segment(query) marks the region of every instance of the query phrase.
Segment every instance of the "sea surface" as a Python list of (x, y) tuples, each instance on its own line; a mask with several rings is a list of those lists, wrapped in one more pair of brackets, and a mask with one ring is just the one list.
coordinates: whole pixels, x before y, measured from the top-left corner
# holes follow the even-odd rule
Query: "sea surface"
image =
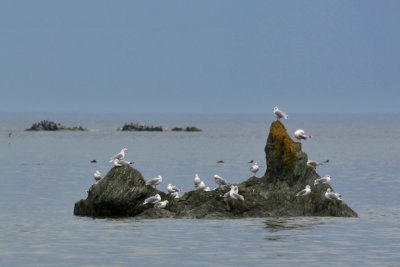
[[(112, 167), (108, 159), (123, 148), (128, 147), (126, 159), (135, 162), (133, 166), (149, 179), (159, 174), (163, 176), (163, 183), (158, 187), (165, 191), (168, 183), (179, 186), (183, 192), (193, 190), (193, 176), (196, 172), (209, 187), (216, 188), (212, 175), (218, 174), (233, 183), (239, 183), (251, 177), (248, 160), (256, 160), (262, 167), (257, 176), (262, 176), (266, 169), (264, 149), (270, 124), (274, 119), (272, 113), (263, 115), (223, 115), (213, 116), (185, 115), (179, 116), (149, 115), (31, 114), (0, 113), (0, 266), (18, 266), (22, 265), (43, 266), (230, 266), (319, 266), (324, 265), (347, 266), (400, 266), (400, 116), (334, 116), (292, 115), (284, 123), (290, 134), (301, 127), (313, 138), (303, 142), (303, 149), (310, 159), (320, 161), (329, 159), (330, 163), (316, 169), (320, 175), (330, 174), (332, 188), (343, 195), (343, 200), (359, 214), (359, 218), (301, 217), (282, 217), (220, 220), (194, 220), (172, 219), (138, 220), (134, 218), (116, 219), (97, 219), (73, 216), (74, 202), (87, 197), (86, 190), (94, 183), (93, 172), (99, 169), (104, 176)], [(126, 122), (135, 122), (171, 128), (177, 126), (198, 126), (203, 132), (124, 132), (116, 130)], [(42, 119), (53, 120), (67, 126), (81, 126), (89, 128), (89, 132), (28, 132), (23, 130)], [(217, 160), (223, 160), (225, 164), (217, 164)]]

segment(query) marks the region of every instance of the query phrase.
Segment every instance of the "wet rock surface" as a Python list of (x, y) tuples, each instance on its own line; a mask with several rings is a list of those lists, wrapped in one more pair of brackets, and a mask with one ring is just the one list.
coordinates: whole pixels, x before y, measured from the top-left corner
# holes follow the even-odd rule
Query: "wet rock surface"
[[(280, 216), (326, 216), (357, 217), (358, 215), (344, 201), (333, 201), (326, 199), (324, 195), (327, 188), (331, 188), (329, 184), (314, 185), (314, 180), (320, 177), (313, 168), (306, 166), (307, 155), (301, 151), (301, 144), (292, 140), (281, 122), (277, 121), (272, 123), (265, 148), (267, 165), (266, 174), (260, 178), (254, 176), (239, 184), (239, 194), (244, 197), (244, 201), (223, 198), (224, 194), (231, 189), (227, 187), (210, 191), (196, 190), (187, 192), (178, 199), (174, 199), (168, 195), (153, 188), (145, 185), (145, 181), (139, 171), (129, 166), (117, 167), (112, 168), (109, 172), (98, 184), (94, 184), (90, 189), (86, 200), (81, 200), (75, 204), (74, 214), (81, 216), (106, 217), (114, 216), (121, 217), (134, 216), (138, 218), (199, 218), (211, 219), (234, 218)], [(142, 205), (145, 198), (155, 195), (156, 193), (160, 194), (162, 200), (168, 200), (169, 202), (165, 209), (154, 208), (150, 205)], [(311, 186), (311, 193), (303, 197), (296, 197), (296, 193), (304, 189), (307, 184)]]

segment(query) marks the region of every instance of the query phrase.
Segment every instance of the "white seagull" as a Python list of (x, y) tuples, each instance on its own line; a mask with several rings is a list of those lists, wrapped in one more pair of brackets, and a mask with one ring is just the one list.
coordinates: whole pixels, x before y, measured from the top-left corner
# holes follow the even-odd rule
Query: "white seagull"
[(195, 173), (194, 182), (195, 187), (197, 187), (200, 183), (201, 181), (197, 173), (196, 175)]
[(171, 185), (173, 184), (168, 184), (167, 189), (168, 192), (171, 193), (178, 192), (181, 190), (175, 186)]
[(274, 107), (273, 112), (277, 119), (280, 120), (282, 118), (287, 119), (288, 117), (288, 115), (284, 112), (278, 109), (278, 107)]
[(127, 161), (122, 159), (114, 159), (113, 162), (114, 166), (117, 167), (121, 167), (121, 166), (133, 164), (134, 162)]
[(120, 160), (124, 159), (125, 155), (127, 152), (128, 151), (127, 148), (123, 148), (120, 152), (111, 158), (110, 162), (113, 162), (115, 159), (119, 159)]
[(162, 177), (163, 176), (159, 175), (155, 177), (146, 182), (146, 185), (155, 186), (155, 187), (160, 184), (161, 184), (162, 180)]
[(205, 189), (205, 184), (202, 180), (198, 185), (197, 188), (198, 190), (202, 190)]
[(341, 195), (339, 193), (333, 192), (332, 192), (330, 188), (328, 188), (325, 194), (325, 198), (329, 199), (330, 200), (337, 200), (341, 201), (342, 199), (341, 200)]
[(314, 181), (314, 185), (321, 184), (329, 183), (331, 179), (330, 175), (326, 175), (323, 177), (319, 178)]
[(156, 194), (156, 195), (145, 199), (143, 205), (148, 204), (154, 204), (162, 200), (161, 199), (161, 198), (159, 194)]
[(304, 131), (305, 130), (299, 129), (295, 131), (294, 134), (295, 138), (299, 140), (305, 140), (310, 138), (313, 136), (306, 135)]
[(228, 182), (224, 179), (218, 175), (216, 173), (214, 176), (215, 182), (219, 185), (219, 189), (221, 186), (225, 186), (228, 185)]
[(328, 160), (327, 160), (323, 162), (317, 162), (312, 160), (308, 160), (307, 162), (307, 166), (311, 167), (315, 169), (316, 167), (325, 164), (323, 163), (327, 163), (330, 161)]
[(156, 208), (163, 209), (167, 206), (168, 202), (168, 200), (166, 200), (164, 201), (155, 203), (154, 206)]
[(94, 176), (95, 181), (97, 182), (102, 178), (101, 175), (100, 171), (96, 170), (93, 176)]
[(250, 168), (250, 171), (254, 173), (255, 174), (258, 172), (259, 168), (259, 167), (258, 163), (254, 163)]
[(229, 197), (235, 200), (239, 200), (244, 201), (244, 197), (237, 192), (239, 191), (238, 186), (231, 185), (231, 187), (230, 191), (224, 194), (224, 198), (225, 198)]
[(179, 198), (179, 192), (173, 192), (169, 195), (172, 197), (176, 199)]
[(306, 185), (305, 189), (302, 190), (295, 195), (298, 197), (300, 197), (298, 196), (302, 197), (307, 195), (311, 193), (310, 185)]

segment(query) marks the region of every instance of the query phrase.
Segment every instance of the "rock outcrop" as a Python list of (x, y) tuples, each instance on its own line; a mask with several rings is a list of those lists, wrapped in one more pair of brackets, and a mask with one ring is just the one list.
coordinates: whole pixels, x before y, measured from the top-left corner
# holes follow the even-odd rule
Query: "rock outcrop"
[(81, 127), (83, 126), (68, 127), (64, 126), (59, 123), (56, 123), (52, 121), (43, 120), (38, 123), (33, 123), (33, 125), (29, 128), (24, 130), (27, 131), (66, 131), (64, 130), (73, 131), (88, 131), (88, 129)]
[(167, 131), (167, 129), (161, 126), (152, 126), (141, 124), (135, 123), (131, 123), (129, 124), (125, 123), (123, 127), (120, 129), (123, 131), (156, 131), (158, 132)]
[[(281, 122), (275, 121), (271, 126), (265, 149), (267, 165), (266, 173), (260, 179), (254, 176), (238, 185), (240, 194), (244, 196), (244, 201), (223, 198), (224, 194), (229, 191), (227, 187), (206, 192), (201, 190), (187, 192), (180, 199), (175, 199), (164, 193), (145, 185), (145, 181), (139, 172), (129, 166), (117, 167), (112, 168), (106, 176), (101, 181), (90, 188), (87, 199), (79, 201), (75, 205), (74, 214), (81, 216), (106, 217), (111, 216), (135, 216), (139, 218), (206, 218), (210, 219), (221, 218), (234, 218), (280, 216), (327, 216), (358, 217), (357, 213), (342, 201), (328, 201), (324, 196), (327, 188), (332, 188), (327, 184), (313, 186), (314, 180), (320, 177), (313, 168), (307, 166), (307, 155), (301, 151), (301, 144), (292, 140)], [(142, 205), (145, 198), (155, 195), (158, 192), (163, 200), (167, 199), (169, 203), (165, 209), (158, 209), (148, 205)], [(296, 193), (304, 189), (307, 184), (311, 186), (311, 194), (304, 197), (296, 197)]]
[(202, 131), (202, 130), (195, 126), (187, 126), (186, 128), (180, 127), (176, 127), (172, 128), (172, 131), (179, 131), (194, 132), (198, 132)]

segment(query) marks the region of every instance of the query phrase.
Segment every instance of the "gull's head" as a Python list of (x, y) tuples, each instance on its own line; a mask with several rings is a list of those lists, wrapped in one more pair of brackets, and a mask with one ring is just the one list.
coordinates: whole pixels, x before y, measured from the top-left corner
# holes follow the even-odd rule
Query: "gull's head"
[(310, 189), (310, 185), (306, 185), (306, 189)]
[(160, 198), (161, 198), (159, 194), (156, 194), (155, 197)]
[(168, 184), (168, 187), (172, 187), (172, 184)]
[(167, 204), (170, 202), (167, 200), (164, 201), (166, 205)]
[(328, 187), (326, 192), (329, 192), (327, 193), (331, 192), (331, 189), (329, 188)]
[(122, 151), (125, 153), (127, 153), (128, 149), (127, 148), (123, 148)]
[(273, 111), (277, 111), (278, 109), (278, 107), (274, 107), (273, 110)]

